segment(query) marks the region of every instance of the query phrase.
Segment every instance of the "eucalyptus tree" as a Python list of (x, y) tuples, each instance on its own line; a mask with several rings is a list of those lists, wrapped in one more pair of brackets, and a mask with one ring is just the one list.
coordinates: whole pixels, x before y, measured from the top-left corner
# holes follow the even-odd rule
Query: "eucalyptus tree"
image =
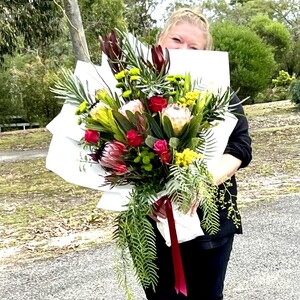
[(115, 28), (124, 28), (125, 23), (123, 18), (124, 6), (123, 0), (77, 0), (80, 8), (82, 20), (87, 42), (91, 57), (91, 60), (95, 63), (99, 63), (100, 56), (99, 37), (105, 35)]
[(90, 57), (86, 41), (85, 34), (82, 23), (81, 15), (77, 0), (64, 0), (64, 9), (66, 16), (72, 42), (74, 55), (76, 61), (79, 60), (88, 62), (90, 61)]
[(135, 35), (148, 43), (155, 43), (155, 35), (157, 31), (156, 26), (157, 28), (157, 20), (153, 19), (152, 13), (155, 9), (162, 1), (154, 0), (137, 0), (139, 1), (131, 0), (124, 0), (125, 9), (124, 12), (124, 17), (127, 27), (129, 31), (134, 33)]
[(48, 49), (47, 46), (53, 41), (58, 38), (62, 31), (63, 30), (62, 17), (61, 13), (53, 1), (33, 0), (2, 0), (0, 3), (0, 58), (3, 59), (3, 55), (7, 54), (11, 55), (16, 51), (20, 53), (37, 48), (41, 56), (47, 56)]

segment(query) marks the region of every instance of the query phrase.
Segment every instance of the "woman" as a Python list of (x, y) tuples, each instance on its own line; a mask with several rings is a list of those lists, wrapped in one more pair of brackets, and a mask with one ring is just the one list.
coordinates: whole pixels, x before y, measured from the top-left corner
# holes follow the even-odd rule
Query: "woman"
[[(162, 205), (151, 218), (156, 235), (157, 257), (156, 263), (158, 268), (159, 281), (155, 291), (150, 288), (144, 290), (148, 300), (178, 300), (182, 299), (195, 300), (212, 300), (223, 299), (223, 289), (226, 270), (232, 248), (234, 234), (242, 233), (241, 224), (234, 224), (232, 218), (228, 218), (228, 209), (219, 207), (220, 221), (220, 231), (214, 235), (206, 234), (195, 239), (180, 244), (180, 249), (187, 287), (187, 297), (175, 291), (171, 249), (166, 245), (165, 241), (157, 229), (157, 216), (166, 218), (165, 209)], [(225, 198), (228, 202), (232, 198), (235, 213), (240, 218), (236, 203), (237, 187), (234, 174), (240, 168), (246, 167), (252, 159), (251, 150), (251, 140), (248, 133), (248, 124), (241, 105), (237, 105), (235, 109), (238, 117), (238, 121), (231, 135), (217, 171), (213, 175), (214, 181), (220, 192), (224, 191), (224, 181), (230, 182), (225, 193)], [(195, 10), (183, 8), (173, 13), (167, 22), (159, 38), (159, 43), (163, 48), (176, 49), (211, 50), (212, 41), (207, 20)], [(231, 103), (236, 103), (240, 101), (236, 96)], [(197, 209), (197, 213), (201, 221), (201, 210)]]

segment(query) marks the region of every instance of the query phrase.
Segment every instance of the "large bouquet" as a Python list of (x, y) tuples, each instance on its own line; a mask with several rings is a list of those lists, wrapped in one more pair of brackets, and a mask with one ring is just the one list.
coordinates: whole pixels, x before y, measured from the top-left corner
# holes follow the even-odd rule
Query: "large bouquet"
[[(194, 80), (190, 74), (170, 74), (169, 69), (171, 63), (168, 50), (164, 50), (159, 46), (144, 49), (140, 44), (133, 43), (128, 34), (117, 31), (112, 33), (101, 41), (101, 47), (116, 81), (114, 86), (107, 86), (90, 93), (83, 82), (70, 71), (65, 71), (63, 77), (58, 81), (54, 92), (68, 103), (75, 104), (79, 123), (84, 132), (84, 137), (81, 141), (81, 147), (86, 150), (85, 162), (96, 165), (102, 170), (99, 174), (103, 179), (100, 186), (115, 188), (126, 186), (130, 188), (126, 203), (116, 218), (116, 228), (114, 236), (123, 258), (120, 265), (125, 266), (132, 260), (138, 278), (143, 286), (155, 285), (157, 281), (156, 268), (154, 262), (156, 256), (155, 239), (152, 226), (148, 217), (158, 205), (166, 204), (182, 215), (189, 215), (192, 206), (199, 206), (203, 213), (201, 227), (211, 235), (219, 230), (218, 201), (222, 203), (222, 198), (217, 198), (217, 188), (214, 184), (212, 176), (207, 166), (207, 160), (216, 145), (216, 141), (211, 133), (211, 129), (224, 119), (230, 108), (229, 103), (233, 96), (228, 86), (225, 90), (211, 91), (198, 80)], [(105, 81), (104, 74), (97, 74)], [(128, 260), (128, 248), (132, 259)]]

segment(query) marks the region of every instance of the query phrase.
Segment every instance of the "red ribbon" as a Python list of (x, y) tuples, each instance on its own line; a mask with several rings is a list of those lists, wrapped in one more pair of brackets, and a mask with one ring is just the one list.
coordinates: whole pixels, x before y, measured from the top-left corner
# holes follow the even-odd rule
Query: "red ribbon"
[(180, 291), (183, 295), (187, 296), (187, 291), (185, 278), (183, 266), (180, 251), (177, 235), (175, 225), (171, 202), (169, 197), (165, 196), (163, 197), (157, 201), (157, 205), (160, 206), (165, 203), (166, 214), (169, 227), (171, 243), (171, 247), (173, 263), (175, 280), (175, 289), (177, 293), (177, 295)]

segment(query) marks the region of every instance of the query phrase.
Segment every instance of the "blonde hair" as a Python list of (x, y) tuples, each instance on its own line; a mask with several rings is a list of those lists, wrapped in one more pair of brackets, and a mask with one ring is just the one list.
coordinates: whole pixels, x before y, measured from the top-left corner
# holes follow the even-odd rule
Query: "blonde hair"
[(180, 23), (185, 23), (192, 24), (198, 27), (205, 34), (206, 38), (206, 45), (204, 49), (205, 50), (211, 50), (212, 46), (212, 38), (209, 29), (209, 24), (207, 19), (203, 16), (198, 8), (180, 8), (171, 14), (159, 36), (159, 40), (162, 40), (169, 32), (173, 27)]

